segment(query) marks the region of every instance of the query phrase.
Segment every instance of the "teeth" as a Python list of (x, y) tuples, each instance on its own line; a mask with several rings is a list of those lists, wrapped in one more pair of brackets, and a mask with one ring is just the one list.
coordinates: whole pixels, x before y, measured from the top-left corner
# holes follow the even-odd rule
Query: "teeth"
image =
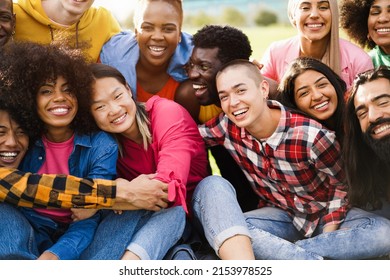
[(386, 32), (390, 32), (390, 28), (381, 28), (377, 29), (377, 32), (381, 32), (385, 33)]
[(165, 48), (162, 47), (150, 46), (149, 49), (156, 52), (160, 52), (164, 51)]
[(123, 115), (122, 116), (117, 118), (112, 121), (112, 123), (117, 123), (121, 121), (126, 117), (127, 113)]
[(322, 24), (307, 24), (308, 27), (313, 28), (317, 28), (322, 26)]
[(233, 112), (233, 115), (236, 116), (244, 113), (248, 110), (246, 109), (243, 109)]
[(66, 108), (57, 108), (50, 110), (55, 113), (63, 113), (68, 112), (68, 109)]
[(374, 134), (378, 134), (389, 129), (390, 129), (390, 124), (385, 124), (387, 125), (383, 125), (378, 128), (374, 130)]
[(207, 87), (208, 86), (202, 85), (193, 84), (193, 88), (196, 90), (202, 89)]
[(15, 157), (19, 154), (16, 152), (1, 152), (0, 155), (2, 157)]
[(318, 109), (319, 109), (327, 105), (328, 103), (328, 101), (326, 101), (322, 103), (318, 105), (317, 105), (313, 108)]

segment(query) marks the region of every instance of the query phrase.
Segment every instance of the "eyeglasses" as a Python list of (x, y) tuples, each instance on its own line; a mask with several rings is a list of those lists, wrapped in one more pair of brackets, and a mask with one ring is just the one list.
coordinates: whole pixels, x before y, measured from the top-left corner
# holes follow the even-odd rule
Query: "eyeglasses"
[(213, 68), (212, 67), (212, 66), (207, 64), (201, 63), (203, 64), (194, 64), (193, 62), (189, 61), (185, 66), (184, 64), (184, 68), (187, 74), (191, 73), (189, 72), (191, 71), (195, 71), (199, 73), (200, 74), (204, 74)]

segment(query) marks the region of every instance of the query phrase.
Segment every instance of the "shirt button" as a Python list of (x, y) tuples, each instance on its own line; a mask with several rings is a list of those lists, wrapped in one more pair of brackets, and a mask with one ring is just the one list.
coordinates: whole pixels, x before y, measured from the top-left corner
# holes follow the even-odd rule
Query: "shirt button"
[(41, 156), (37, 158), (40, 160), (42, 160), (44, 158)]

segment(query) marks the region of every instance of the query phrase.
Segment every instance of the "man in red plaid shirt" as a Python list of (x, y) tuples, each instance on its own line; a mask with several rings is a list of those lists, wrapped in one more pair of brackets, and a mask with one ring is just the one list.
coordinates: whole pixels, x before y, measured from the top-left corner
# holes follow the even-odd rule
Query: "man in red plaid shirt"
[[(209, 146), (223, 144), (242, 168), (259, 198), (258, 209), (242, 214), (237, 205), (235, 194), (230, 185), (221, 178), (218, 185), (216, 178), (211, 184), (206, 182), (199, 185), (193, 199), (194, 214), (202, 223), (208, 241), (220, 257), (228, 259), (238, 255), (235, 239), (247, 236), (251, 241), (255, 259), (363, 259), (388, 254), (390, 250), (390, 240), (382, 233), (390, 234), (390, 221), (357, 208), (349, 209), (346, 199), (347, 191), (340, 153), (340, 146), (336, 140), (334, 132), (327, 129), (314, 120), (288, 110), (278, 102), (267, 100), (269, 90), (267, 81), (263, 79), (256, 66), (247, 60), (236, 60), (227, 64), (219, 70), (216, 78), (218, 93), (224, 113), (199, 128), (200, 132)], [(356, 247), (356, 240), (366, 245)]]

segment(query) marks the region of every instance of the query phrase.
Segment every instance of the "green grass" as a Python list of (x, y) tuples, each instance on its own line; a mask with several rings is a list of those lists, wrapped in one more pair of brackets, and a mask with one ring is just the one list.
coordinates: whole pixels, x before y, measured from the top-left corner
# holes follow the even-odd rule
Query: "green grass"
[[(296, 30), (290, 25), (273, 25), (266, 27), (244, 27), (240, 28), (248, 37), (250, 41), (253, 51), (252, 55), (252, 59), (260, 60), (264, 52), (269, 45), (274, 41), (288, 38), (292, 36), (296, 35)], [(184, 28), (183, 30), (193, 35), (199, 28)]]
[(245, 27), (240, 29), (248, 36), (253, 50), (252, 59), (260, 60), (264, 52), (267, 48), (272, 42), (288, 38), (296, 35), (296, 30), (290, 25), (275, 25), (267, 27)]
[[(253, 50), (252, 59), (260, 60), (263, 54), (266, 49), (272, 42), (284, 39), (297, 35), (297, 30), (289, 24), (281, 24), (277, 25), (273, 25), (266, 27), (252, 26), (254, 27), (243, 27), (239, 28), (248, 36)], [(192, 28), (184, 28), (183, 30), (189, 33), (194, 34), (199, 28)], [(340, 30), (340, 37), (349, 40), (349, 39), (343, 30)]]
[(220, 171), (217, 165), (215, 160), (210, 151), (208, 151), (208, 154), (210, 165), (212, 172), (213, 175), (217, 175), (221, 176)]

